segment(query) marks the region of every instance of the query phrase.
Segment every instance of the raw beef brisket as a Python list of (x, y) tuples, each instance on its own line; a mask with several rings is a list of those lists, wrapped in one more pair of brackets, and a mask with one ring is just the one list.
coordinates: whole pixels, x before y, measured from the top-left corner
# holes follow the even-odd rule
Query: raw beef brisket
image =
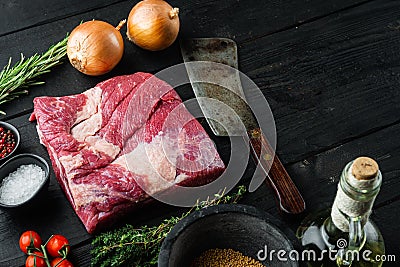
[(100, 229), (150, 199), (149, 195), (165, 191), (173, 184), (195, 186), (209, 183), (218, 177), (224, 170), (224, 165), (210, 139), (202, 127), (184, 107), (177, 93), (166, 83), (147, 73), (134, 73), (136, 74), (116, 77), (103, 82), (81, 94), (61, 97), (39, 97), (34, 99), (34, 112), (31, 117), (32, 120), (36, 118), (39, 137), (48, 150), (57, 179), (74, 209), (89, 233)]

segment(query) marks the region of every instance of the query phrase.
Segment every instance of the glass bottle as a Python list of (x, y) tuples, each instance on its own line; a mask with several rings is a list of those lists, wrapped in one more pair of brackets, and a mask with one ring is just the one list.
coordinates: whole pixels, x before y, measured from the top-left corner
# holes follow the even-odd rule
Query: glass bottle
[(366, 157), (360, 157), (355, 160), (347, 164), (341, 175), (336, 196), (331, 209), (328, 208), (310, 215), (304, 219), (297, 231), (297, 236), (300, 240), (304, 250), (301, 254), (301, 260), (307, 262), (308, 266), (350, 266), (354, 267), (359, 266), (382, 266), (381, 255), (384, 255), (385, 251), (383, 238), (378, 228), (369, 218), (374, 201), (382, 183), (382, 176), (377, 164), (373, 159)]

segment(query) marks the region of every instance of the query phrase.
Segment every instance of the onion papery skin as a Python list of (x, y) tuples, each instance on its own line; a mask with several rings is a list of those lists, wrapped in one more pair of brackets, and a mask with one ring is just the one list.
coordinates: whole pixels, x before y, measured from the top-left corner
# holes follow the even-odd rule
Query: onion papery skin
[(127, 35), (128, 39), (140, 47), (147, 50), (153, 51), (157, 51), (165, 49), (171, 45), (176, 39), (178, 35), (180, 25), (179, 16), (178, 18), (179, 9), (173, 8), (166, 2), (162, 0), (143, 0), (134, 6), (129, 14), (127, 22)]
[(92, 76), (96, 76), (104, 74), (112, 70), (120, 61), (123, 55), (124, 45), (123, 39), (121, 34), (117, 29), (107, 22), (97, 20), (93, 20), (81, 24), (74, 29), (68, 39), (67, 48), (67, 54), (70, 62), (76, 69), (85, 74)]

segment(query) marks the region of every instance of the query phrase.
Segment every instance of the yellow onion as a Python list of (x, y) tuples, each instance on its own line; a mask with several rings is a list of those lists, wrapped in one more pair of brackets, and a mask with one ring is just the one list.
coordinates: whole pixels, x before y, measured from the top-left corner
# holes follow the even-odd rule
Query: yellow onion
[(153, 51), (163, 50), (172, 44), (176, 40), (179, 30), (180, 24), (178, 14), (180, 9), (176, 8), (173, 8), (166, 2), (162, 0), (143, 0), (135, 5), (130, 12), (127, 23), (127, 33), (128, 39), (135, 43), (137, 45), (145, 49)]
[(117, 27), (114, 27), (110, 24), (103, 21), (93, 20), (81, 24), (72, 31), (68, 39), (67, 46), (67, 54), (70, 62), (76, 69), (85, 74), (95, 76), (104, 74), (112, 70), (120, 61), (123, 55), (124, 45), (122, 36), (119, 31), (126, 21), (122, 21)]

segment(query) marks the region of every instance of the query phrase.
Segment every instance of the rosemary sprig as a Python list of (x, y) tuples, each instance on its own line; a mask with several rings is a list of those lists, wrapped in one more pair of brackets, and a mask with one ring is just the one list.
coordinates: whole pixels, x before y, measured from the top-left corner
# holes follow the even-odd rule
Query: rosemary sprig
[[(45, 83), (42, 81), (37, 81), (36, 78), (41, 75), (49, 72), (52, 67), (61, 63), (61, 59), (66, 55), (68, 34), (63, 40), (52, 46), (43, 55), (36, 54), (26, 59), (21, 52), (21, 59), (13, 66), (11, 66), (12, 59), (11, 56), (7, 64), (0, 73), (0, 105), (10, 101), (18, 97), (23, 94), (27, 94), (29, 90), (23, 89), (31, 86), (43, 84)], [(4, 114), (6, 113), (0, 110), (0, 114)]]
[(163, 221), (160, 225), (151, 227), (147, 226), (143, 226), (139, 228), (130, 225), (100, 234), (93, 239), (91, 252), (92, 258), (91, 262), (92, 266), (101, 267), (122, 266), (152, 267), (157, 265), (159, 251), (163, 241), (174, 225), (187, 216), (194, 210), (195, 210), (219, 204), (237, 203), (246, 191), (245, 186), (239, 186), (235, 191), (228, 195), (225, 195), (225, 191), (215, 195), (214, 199), (208, 199), (197, 204), (190, 210), (179, 217), (172, 217)]

